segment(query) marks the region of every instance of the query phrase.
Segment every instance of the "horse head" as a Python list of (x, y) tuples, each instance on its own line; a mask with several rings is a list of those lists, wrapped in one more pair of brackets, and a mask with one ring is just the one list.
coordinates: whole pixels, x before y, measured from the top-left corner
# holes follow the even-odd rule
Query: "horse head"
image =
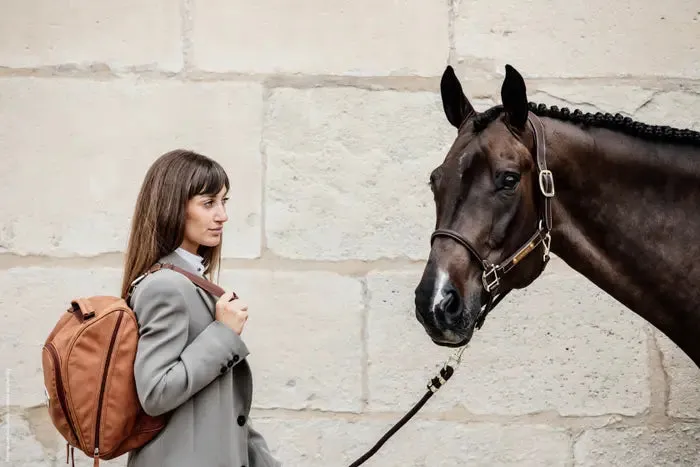
[(430, 187), (433, 193), (436, 212), (435, 231), (431, 238), (431, 250), (421, 279), (415, 290), (415, 308), (417, 318), (437, 345), (458, 346), (466, 344), (496, 302), (512, 289), (526, 287), (540, 275), (548, 261), (551, 223), (551, 209), (548, 203), (554, 192), (553, 178), (547, 168), (542, 126), (537, 117), (529, 112), (524, 80), (514, 68), (507, 65), (501, 92), (502, 104), (480, 113), (473, 108), (452, 68), (448, 66), (441, 79), (442, 104), (448, 121), (459, 131), (443, 162), (430, 173)]

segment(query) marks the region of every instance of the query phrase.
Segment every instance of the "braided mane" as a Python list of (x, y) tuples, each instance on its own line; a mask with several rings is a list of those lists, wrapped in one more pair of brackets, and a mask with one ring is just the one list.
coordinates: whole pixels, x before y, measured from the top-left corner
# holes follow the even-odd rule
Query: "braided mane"
[[(528, 106), (530, 111), (539, 116), (548, 117), (590, 127), (596, 127), (619, 131), (623, 133), (653, 141), (657, 141), (681, 143), (696, 145), (700, 145), (700, 132), (687, 129), (680, 129), (667, 126), (650, 125), (636, 121), (629, 117), (625, 117), (619, 113), (613, 115), (609, 113), (585, 113), (578, 109), (571, 111), (568, 107), (561, 108), (530, 102)], [(474, 131), (479, 132), (483, 130), (503, 112), (503, 105), (498, 105), (474, 116)]]

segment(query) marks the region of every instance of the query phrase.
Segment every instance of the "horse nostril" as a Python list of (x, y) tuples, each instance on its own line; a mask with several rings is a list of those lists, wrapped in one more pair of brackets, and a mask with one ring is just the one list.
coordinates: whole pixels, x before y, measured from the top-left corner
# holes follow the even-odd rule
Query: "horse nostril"
[(441, 302), (438, 304), (438, 308), (444, 313), (445, 318), (453, 320), (459, 317), (462, 311), (462, 307), (461, 300), (456, 290), (452, 289), (445, 292), (445, 295)]

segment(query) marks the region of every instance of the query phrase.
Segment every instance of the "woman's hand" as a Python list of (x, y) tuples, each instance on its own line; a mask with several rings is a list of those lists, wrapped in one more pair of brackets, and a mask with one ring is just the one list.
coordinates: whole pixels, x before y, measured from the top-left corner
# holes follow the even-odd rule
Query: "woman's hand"
[(248, 306), (238, 298), (232, 299), (234, 296), (234, 292), (229, 292), (222, 295), (216, 304), (216, 311), (215, 316), (216, 320), (221, 322), (235, 332), (240, 335), (248, 318)]

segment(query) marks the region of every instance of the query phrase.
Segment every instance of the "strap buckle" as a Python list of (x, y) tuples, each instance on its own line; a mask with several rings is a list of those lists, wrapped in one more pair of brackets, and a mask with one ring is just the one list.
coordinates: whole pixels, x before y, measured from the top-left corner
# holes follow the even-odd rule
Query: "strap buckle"
[(543, 256), (543, 260), (545, 263), (549, 261), (551, 248), (550, 249), (551, 243), (551, 236), (549, 232), (545, 235), (545, 236), (543, 240), (544, 248), (545, 250)]
[[(482, 282), (487, 293), (489, 293), (500, 284), (500, 278), (499, 278), (496, 265), (491, 265), (489, 269), (485, 270), (482, 275)], [(493, 279), (489, 279), (489, 275), (493, 275)]]
[(551, 171), (547, 169), (544, 169), (539, 172), (539, 184), (542, 194), (546, 197), (551, 198), (555, 196), (555, 190), (554, 186), (553, 175)]

